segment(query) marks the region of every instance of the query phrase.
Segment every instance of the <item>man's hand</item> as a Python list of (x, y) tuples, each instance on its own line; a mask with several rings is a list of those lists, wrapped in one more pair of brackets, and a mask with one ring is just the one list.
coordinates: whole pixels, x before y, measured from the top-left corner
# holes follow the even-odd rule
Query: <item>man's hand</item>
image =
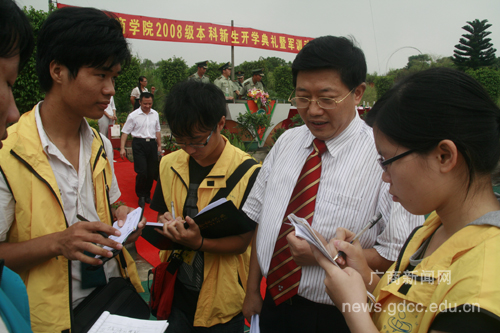
[[(115, 215), (117, 220), (118, 227), (122, 228), (127, 218), (128, 213), (129, 213), (136, 209), (131, 207), (125, 206), (121, 206), (116, 209)], [(142, 231), (145, 227), (147, 222), (146, 218), (143, 216), (141, 220), (138, 224), (137, 228), (134, 232), (130, 234), (125, 243), (126, 244), (132, 243), (135, 242), (142, 233)]]
[(126, 157), (126, 152), (125, 148), (121, 148), (120, 151), (120, 156), (122, 159)]
[(262, 308), (263, 302), (262, 296), (261, 295), (259, 291), (255, 292), (253, 292), (247, 291), (244, 301), (242, 311), (245, 317), (250, 324), (252, 315), (257, 314), (261, 315), (260, 314)]
[[(202, 238), (199, 227), (194, 221), (194, 220), (187, 216), (185, 221), (180, 217), (177, 217), (174, 221), (170, 213), (165, 213), (162, 217), (161, 215), (158, 221), (164, 223), (163, 230), (162, 234), (177, 243), (185, 246), (190, 248), (194, 250), (198, 249), (202, 243)], [(185, 222), (190, 228), (185, 229)]]
[(119, 236), (120, 232), (114, 228), (102, 222), (77, 222), (65, 230), (59, 233), (55, 244), (56, 248), (56, 252), (61, 254), (69, 260), (78, 260), (91, 265), (98, 265), (103, 264), (101, 260), (86, 255), (82, 252), (87, 251), (96, 255), (100, 255), (104, 257), (111, 257), (113, 256), (112, 252), (104, 249), (96, 244), (107, 246), (119, 250), (123, 248), (122, 244), (104, 237), (97, 233), (98, 230), (109, 235), (114, 235)]
[(292, 256), (297, 265), (302, 266), (314, 266), (318, 265), (318, 264), (311, 250), (309, 245), (306, 241), (295, 236), (295, 231), (292, 231), (286, 236)]

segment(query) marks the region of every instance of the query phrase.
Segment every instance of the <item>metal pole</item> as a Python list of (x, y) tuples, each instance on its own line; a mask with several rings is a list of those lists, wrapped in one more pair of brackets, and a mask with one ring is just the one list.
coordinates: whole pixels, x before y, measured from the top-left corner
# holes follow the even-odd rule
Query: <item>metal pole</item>
[[(234, 81), (234, 45), (231, 45), (231, 64), (233, 68), (233, 70), (231, 72), (231, 80)], [(234, 25), (233, 20), (231, 20), (231, 31), (233, 31), (233, 29)]]

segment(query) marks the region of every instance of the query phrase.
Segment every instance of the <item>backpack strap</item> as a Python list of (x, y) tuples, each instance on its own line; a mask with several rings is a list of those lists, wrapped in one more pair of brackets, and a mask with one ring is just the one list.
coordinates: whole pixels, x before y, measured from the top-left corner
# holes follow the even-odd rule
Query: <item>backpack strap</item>
[(252, 158), (250, 158), (241, 163), (237, 168), (231, 175), (226, 182), (226, 187), (219, 190), (213, 198), (210, 203), (214, 202), (220, 199), (228, 196), (237, 184), (250, 168), (258, 163)]

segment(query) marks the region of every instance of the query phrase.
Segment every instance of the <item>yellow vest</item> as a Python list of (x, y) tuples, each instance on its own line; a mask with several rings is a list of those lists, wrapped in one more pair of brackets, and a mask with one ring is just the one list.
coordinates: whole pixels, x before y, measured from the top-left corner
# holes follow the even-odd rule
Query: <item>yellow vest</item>
[[(27, 241), (42, 236), (65, 230), (68, 226), (63, 209), (63, 204), (54, 174), (42, 147), (35, 121), (35, 108), (33, 110), (22, 115), (18, 123), (9, 127), (9, 134), (0, 153), (0, 165), (15, 200), (15, 215), (13, 223), (8, 233), (7, 241), (12, 243)], [(71, 262), (61, 255), (51, 259), (20, 274), (26, 286), (29, 298), (32, 328), (34, 332), (58, 332), (70, 329), (72, 313), (71, 284)], [(93, 180), (97, 212), (102, 222), (112, 225), (107, 192), (112, 180), (112, 172), (98, 133), (94, 129), (94, 139), (92, 144), (91, 165), (93, 169)], [(127, 264), (127, 270), (131, 280), (138, 292), (143, 292), (134, 261), (124, 247), (123, 249)], [(124, 277), (126, 273), (119, 265)]]
[(477, 306), (500, 317), (500, 285), (498, 278), (500, 271), (500, 228), (491, 224), (473, 225), (468, 225), (456, 233), (429, 256), (423, 259), (410, 274), (400, 274), (408, 266), (410, 257), (418, 250), (424, 240), (430, 237), (442, 222), (434, 212), (422, 227), (412, 234), (402, 250), (399, 258), (386, 273), (378, 284), (374, 294), (377, 298), (377, 303), (373, 313), (373, 320), (380, 332), (427, 332), (436, 316), (445, 309), (451, 309), (464, 305), (464, 309), (471, 309), (468, 304)]
[[(247, 283), (251, 247), (249, 246), (245, 253), (238, 255), (223, 255), (204, 252), (204, 278), (197, 305), (194, 322), (194, 326), (201, 327), (210, 327), (214, 325), (227, 322), (241, 312)], [(161, 160), (160, 169), (160, 175), (163, 194), (166, 203), (174, 202), (174, 210), (181, 216), (187, 195), (189, 183), (189, 156), (183, 149), (167, 155)], [(248, 154), (233, 146), (223, 137), (226, 142), (224, 150), (209, 174), (198, 187), (198, 200), (197, 205), (199, 211), (208, 205), (219, 189), (225, 188), (227, 179), (242, 162), (251, 158)], [(258, 164), (251, 167), (226, 198), (232, 201), (239, 209), (250, 178), (259, 166)], [(170, 251), (160, 251), (160, 260), (166, 261)], [(239, 276), (241, 285), (238, 280)]]

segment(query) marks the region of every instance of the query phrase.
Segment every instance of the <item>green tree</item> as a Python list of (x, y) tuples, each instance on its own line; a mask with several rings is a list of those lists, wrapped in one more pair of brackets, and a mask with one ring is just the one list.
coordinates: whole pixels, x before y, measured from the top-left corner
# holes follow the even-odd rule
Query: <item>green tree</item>
[(375, 80), (375, 86), (377, 93), (377, 99), (380, 99), (392, 86), (394, 82), (394, 77), (389, 75), (385, 76), (378, 76)]
[(469, 32), (462, 35), (459, 41), (460, 43), (455, 46), (453, 61), (458, 68), (464, 70), (468, 68), (476, 69), (481, 67), (494, 65), (496, 59), (495, 54), (496, 50), (490, 42), (491, 38), (486, 37), (492, 33), (486, 30), (491, 26), (486, 19), (481, 21), (476, 18), (473, 22), (467, 21), (467, 24), (461, 28)]
[(469, 69), (465, 72), (474, 78), (481, 83), (490, 96), (494, 102), (498, 102), (500, 95), (500, 74), (498, 70), (490, 68), (483, 68), (476, 69)]
[(133, 56), (129, 64), (123, 67), (121, 73), (116, 80), (115, 85), (115, 97), (114, 95), (115, 104), (118, 113), (129, 113), (133, 108), (130, 102), (130, 94), (133, 88), (138, 85), (138, 79), (140, 75), (140, 59), (134, 56)]
[(160, 60), (158, 69), (157, 73), (161, 80), (165, 94), (168, 94), (173, 85), (185, 79), (186, 79), (188, 66), (183, 58), (179, 58), (174, 56), (174, 57), (167, 60)]
[[(31, 110), (35, 104), (44, 99), (44, 94), (40, 87), (35, 67), (36, 63), (35, 59), (36, 47), (35, 50), (24, 68), (19, 74), (13, 89), (13, 94), (18, 108), (21, 114)], [(29, 11), (25, 6), (23, 10), (30, 20), (33, 28), (35, 39), (36, 42), (40, 28), (48, 15), (48, 13), (41, 10), (35, 10), (31, 5)]]
[(276, 97), (280, 99), (287, 100), (294, 88), (293, 85), (292, 75), (292, 71), (291, 67), (287, 66), (282, 66), (275, 68), (273, 72), (274, 90), (276, 94)]

